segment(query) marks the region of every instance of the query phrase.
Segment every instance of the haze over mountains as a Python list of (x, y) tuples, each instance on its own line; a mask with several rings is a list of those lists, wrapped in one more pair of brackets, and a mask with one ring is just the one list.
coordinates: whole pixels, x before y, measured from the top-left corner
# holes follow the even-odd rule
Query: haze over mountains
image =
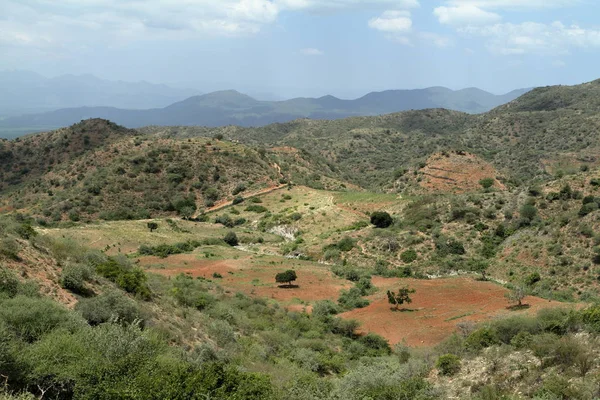
[(52, 129), (73, 124), (87, 118), (105, 118), (130, 128), (135, 128), (150, 125), (196, 125), (214, 127), (227, 125), (260, 126), (302, 118), (321, 119), (338, 119), (353, 116), (371, 116), (415, 109), (442, 108), (470, 113), (482, 113), (513, 100), (529, 90), (516, 90), (504, 95), (495, 95), (476, 88), (471, 88), (455, 91), (442, 87), (411, 90), (391, 90), (380, 92), (373, 92), (354, 100), (345, 100), (330, 96), (315, 98), (298, 98), (282, 101), (261, 101), (233, 90), (216, 92), (189, 97), (191, 92), (162, 85), (105, 81), (91, 76), (67, 76), (51, 79), (44, 78), (34, 73), (14, 72), (0, 75), (0, 81), (7, 89), (0, 98), (0, 112), (10, 116), (0, 121), (0, 137), (13, 137), (32, 132)]
[(191, 96), (200, 94), (199, 90), (175, 88), (166, 85), (149, 83), (144, 81), (136, 82), (114, 81), (102, 79), (89, 74), (83, 75), (64, 75), (52, 78), (48, 78), (34, 72), (17, 70), (15, 71), (0, 71), (0, 86), (3, 90), (0, 94), (0, 117), (14, 116), (23, 114), (45, 112), (70, 107), (93, 106), (109, 106), (123, 108), (139, 109), (163, 107)]

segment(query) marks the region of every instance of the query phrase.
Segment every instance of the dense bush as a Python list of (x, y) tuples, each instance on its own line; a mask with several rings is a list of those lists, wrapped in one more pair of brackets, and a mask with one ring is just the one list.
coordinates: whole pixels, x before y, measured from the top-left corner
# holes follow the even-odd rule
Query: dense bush
[(62, 287), (75, 293), (82, 294), (86, 292), (86, 288), (85, 283), (93, 278), (93, 273), (91, 269), (87, 266), (78, 264), (69, 264), (63, 268), (60, 278), (60, 282)]
[(146, 283), (147, 278), (143, 270), (132, 266), (127, 262), (123, 260), (118, 260), (114, 258), (109, 258), (108, 260), (96, 266), (96, 272), (100, 275), (108, 279), (116, 284), (122, 289), (128, 292), (139, 296), (143, 299), (149, 299), (151, 295), (150, 290)]
[(461, 367), (460, 362), (460, 358), (453, 354), (447, 354), (439, 357), (436, 363), (436, 367), (439, 371), (440, 375), (452, 376), (459, 372)]
[(417, 253), (414, 249), (410, 249), (405, 251), (400, 254), (401, 260), (405, 263), (410, 263), (414, 262), (417, 258)]
[(231, 246), (237, 246), (239, 243), (239, 241), (237, 236), (234, 231), (230, 231), (224, 236), (223, 240), (225, 243)]
[(363, 308), (369, 305), (371, 303), (366, 299), (362, 298), (362, 294), (360, 288), (354, 287), (348, 290), (342, 290), (339, 297), (338, 302), (339, 305), (346, 310), (351, 310), (357, 308)]
[(188, 307), (192, 307), (201, 310), (207, 307), (215, 301), (213, 296), (209, 294), (205, 287), (199, 282), (190, 277), (180, 273), (173, 281), (173, 286), (171, 290), (172, 295), (181, 306)]
[(135, 321), (143, 321), (142, 315), (136, 303), (121, 293), (115, 291), (111, 291), (91, 298), (81, 299), (77, 304), (75, 308), (90, 325), (94, 326), (111, 321), (129, 324)]
[(393, 221), (393, 219), (389, 213), (380, 211), (379, 211), (371, 213), (371, 219), (370, 217), (371, 224), (375, 225), (378, 228), (387, 228), (392, 225)]

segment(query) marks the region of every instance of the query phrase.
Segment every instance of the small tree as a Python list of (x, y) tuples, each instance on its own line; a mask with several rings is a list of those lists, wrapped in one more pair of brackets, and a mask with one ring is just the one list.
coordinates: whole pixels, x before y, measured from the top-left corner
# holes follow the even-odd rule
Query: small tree
[(519, 307), (523, 306), (522, 302), (524, 298), (525, 298), (527, 294), (525, 288), (522, 286), (516, 286), (509, 292), (505, 294), (505, 297), (511, 302), (517, 302)]
[(409, 304), (412, 303), (412, 299), (410, 298), (410, 294), (416, 293), (416, 289), (409, 289), (407, 286), (398, 290), (398, 294), (391, 291), (387, 291), (388, 302), (394, 306), (397, 311), (399, 306), (405, 303)]
[(149, 222), (148, 221), (147, 226), (151, 233), (152, 232), (158, 228), (158, 224), (155, 222)]
[(239, 241), (235, 232), (231, 231), (224, 236), (223, 241), (229, 245), (232, 246), (237, 246), (239, 243)]
[(378, 228), (387, 228), (392, 225), (393, 221), (393, 219), (390, 214), (386, 212), (379, 211), (371, 214), (371, 224), (375, 225)]
[(489, 269), (489, 264), (487, 261), (483, 260), (477, 260), (472, 263), (470, 267), (470, 270), (475, 273), (480, 273), (482, 276), (482, 280), (487, 280), (486, 274), (488, 267)]
[(282, 284), (286, 284), (286, 286), (291, 286), (292, 284), (297, 278), (296, 272), (293, 270), (287, 270), (287, 271), (280, 273), (276, 274), (275, 278), (276, 282)]

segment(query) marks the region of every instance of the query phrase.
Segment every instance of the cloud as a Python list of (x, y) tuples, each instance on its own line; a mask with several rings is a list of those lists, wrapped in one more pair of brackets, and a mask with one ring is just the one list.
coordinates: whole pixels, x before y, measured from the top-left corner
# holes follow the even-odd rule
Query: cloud
[(560, 22), (547, 24), (532, 22), (525, 22), (520, 24), (502, 23), (480, 27), (471, 26), (458, 29), (461, 33), (472, 36), (479, 36), (487, 39), (487, 47), (491, 52), (502, 55), (537, 54), (549, 55), (566, 54), (573, 48), (600, 48), (600, 30), (586, 29), (576, 25), (567, 26)]
[(581, 2), (581, 0), (447, 0), (445, 3), (450, 6), (456, 7), (471, 6), (485, 9), (506, 10), (540, 9), (547, 8), (558, 8), (574, 6)]
[(480, 25), (498, 22), (501, 20), (501, 16), (493, 12), (486, 11), (475, 5), (464, 4), (464, 5), (453, 6), (449, 7), (443, 6), (435, 8), (433, 13), (438, 19), (441, 24), (454, 25)]
[(420, 6), (419, 0), (275, 0), (276, 4), (283, 10), (322, 11), (331, 11), (349, 9), (384, 9), (388, 8), (403, 9), (416, 8)]
[(407, 32), (411, 30), (412, 26), (412, 21), (410, 12), (406, 11), (386, 11), (380, 16), (369, 20), (368, 25), (373, 29), (389, 33)]
[(0, 36), (4, 42), (11, 37), (29, 37), (39, 45), (61, 45), (73, 47), (76, 42), (82, 45), (104, 44), (108, 42), (120, 43), (137, 40), (168, 39), (183, 39), (212, 35), (235, 36), (256, 33), (264, 26), (275, 22), (280, 12), (278, 5), (270, 0), (145, 0), (63, 0), (54, 2), (46, 0), (2, 0), (1, 15), (11, 15), (10, 19), (0, 19)]
[(314, 48), (306, 48), (300, 50), (300, 53), (306, 56), (319, 56), (324, 55), (324, 52), (318, 49)]

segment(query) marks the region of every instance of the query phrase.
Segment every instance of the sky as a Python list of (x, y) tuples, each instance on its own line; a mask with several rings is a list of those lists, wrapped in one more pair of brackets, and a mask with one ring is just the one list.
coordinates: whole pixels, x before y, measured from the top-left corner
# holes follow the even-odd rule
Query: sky
[(600, 78), (600, 1), (596, 0), (0, 0), (0, 70), (30, 70), (49, 77), (65, 74), (92, 74), (105, 79), (165, 83), (205, 91), (234, 89), (260, 96), (282, 98), (331, 94), (345, 98), (354, 98), (374, 90), (405, 89), (444, 86), (454, 89), (477, 87), (499, 94), (515, 89), (558, 84), (576, 84)]

